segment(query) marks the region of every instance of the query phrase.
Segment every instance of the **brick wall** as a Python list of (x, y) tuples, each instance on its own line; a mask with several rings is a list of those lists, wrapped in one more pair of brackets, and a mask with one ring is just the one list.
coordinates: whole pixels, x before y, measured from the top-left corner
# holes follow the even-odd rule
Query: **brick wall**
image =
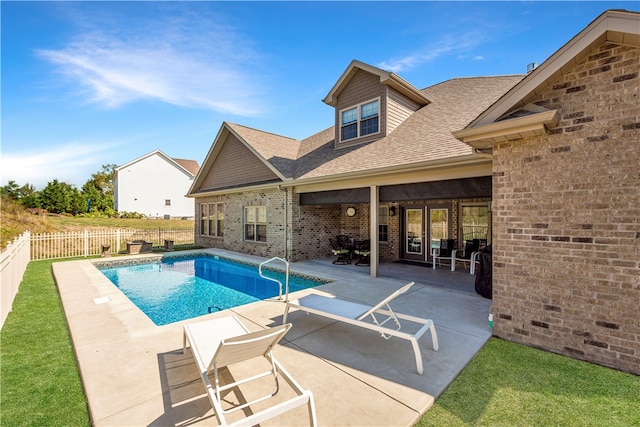
[[(225, 203), (224, 238), (217, 238), (200, 235), (200, 225), (199, 216), (196, 217), (196, 245), (201, 245), (207, 247), (215, 247), (263, 257), (285, 256), (285, 192), (277, 189), (261, 191), (249, 191), (231, 195), (196, 198), (196, 212), (199, 212), (199, 203), (221, 201)], [(243, 226), (244, 206), (257, 206), (266, 204), (267, 222), (267, 242), (259, 242), (245, 241)]]
[(640, 61), (640, 49), (608, 44), (594, 52), (555, 82), (533, 102), (539, 105), (560, 111), (562, 121), (546, 136), (495, 145), (493, 165), (493, 293), (494, 335), (507, 339), (638, 374), (640, 369), (640, 103), (638, 65)]

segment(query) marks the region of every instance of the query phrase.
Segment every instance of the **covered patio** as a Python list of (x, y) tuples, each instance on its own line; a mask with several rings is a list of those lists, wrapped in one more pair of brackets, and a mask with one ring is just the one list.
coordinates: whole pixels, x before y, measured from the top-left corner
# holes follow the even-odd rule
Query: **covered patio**
[[(411, 426), (420, 418), (492, 335), (486, 321), (491, 303), (473, 292), (473, 276), (463, 270), (452, 272), (447, 268), (434, 269), (398, 263), (380, 263), (378, 278), (370, 277), (368, 267), (352, 265), (332, 265), (332, 257), (292, 263), (292, 270), (299, 273), (323, 277), (334, 281), (313, 289), (296, 292), (297, 297), (313, 292), (370, 305), (374, 304), (410, 280), (417, 284), (393, 302), (393, 308), (399, 312), (432, 319), (438, 332), (439, 351), (433, 352), (431, 338), (425, 336), (419, 341), (424, 367), (424, 375), (417, 374), (410, 345), (402, 340), (385, 340), (370, 331), (292, 310), (288, 319), (294, 326), (275, 350), (275, 355), (300, 384), (314, 393), (319, 426), (354, 425)], [(88, 401), (92, 423), (98, 426), (151, 425), (216, 425), (217, 421), (206, 395), (191, 355), (182, 353), (182, 328), (189, 320), (162, 326), (155, 325), (87, 260), (56, 263), (52, 268), (62, 300)], [(261, 301), (199, 318), (203, 319), (235, 315), (252, 331), (281, 324), (284, 306), (280, 301)], [(308, 419), (305, 408), (299, 408), (263, 425), (307, 425)], [(208, 253), (255, 262), (265, 259), (222, 250), (208, 249)]]

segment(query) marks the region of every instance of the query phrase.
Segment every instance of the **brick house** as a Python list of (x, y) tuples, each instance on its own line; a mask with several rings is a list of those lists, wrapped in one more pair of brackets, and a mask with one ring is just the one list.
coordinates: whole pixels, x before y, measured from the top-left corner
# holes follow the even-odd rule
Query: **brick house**
[(335, 125), (301, 141), (230, 123), (223, 123), (188, 194), (196, 200), (196, 243), (265, 257), (281, 256), (293, 261), (330, 256), (329, 239), (339, 234), (371, 240), (371, 275), (377, 277), (380, 259), (432, 263), (432, 249), (443, 238), (453, 239), (459, 247), (474, 237), (492, 244), (494, 334), (503, 338), (640, 374), (640, 317), (637, 310), (640, 293), (640, 100), (640, 13), (608, 10), (532, 72), (522, 75), (452, 79), (420, 90), (393, 73), (353, 60), (322, 102), (335, 109)]

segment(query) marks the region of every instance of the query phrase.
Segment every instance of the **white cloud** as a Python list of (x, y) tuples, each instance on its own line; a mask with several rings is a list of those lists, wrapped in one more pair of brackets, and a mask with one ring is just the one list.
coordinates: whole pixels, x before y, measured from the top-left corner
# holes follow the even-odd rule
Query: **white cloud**
[[(425, 63), (433, 61), (442, 56), (471, 50), (485, 41), (485, 37), (481, 34), (476, 32), (459, 35), (448, 35), (437, 41), (426, 46), (419, 51), (410, 53), (404, 57), (398, 58), (393, 58), (380, 62), (377, 67), (397, 73), (409, 71)], [(475, 59), (480, 59), (480, 56), (475, 56)]]
[(46, 184), (54, 179), (76, 185), (79, 189), (93, 173), (98, 172), (101, 168), (105, 153), (112, 149), (114, 145), (104, 144), (80, 144), (73, 143), (55, 147), (48, 150), (28, 151), (12, 153), (3, 153), (0, 159), (1, 180), (3, 185), (12, 179), (19, 185), (29, 184), (33, 185), (38, 189), (42, 189)]
[(106, 20), (94, 24), (91, 17), (83, 16), (82, 27), (87, 28), (63, 49), (44, 49), (36, 52), (39, 56), (55, 65), (61, 73), (80, 85), (88, 101), (109, 108), (117, 108), (129, 103), (142, 100), (155, 100), (182, 107), (209, 109), (222, 113), (250, 116), (260, 115), (263, 109), (259, 100), (263, 94), (264, 82), (257, 63), (258, 56), (251, 50), (251, 43), (225, 26), (217, 23), (212, 17), (203, 18), (182, 16), (164, 12), (160, 15), (152, 15), (148, 18), (141, 18), (134, 23), (124, 22), (110, 26)]

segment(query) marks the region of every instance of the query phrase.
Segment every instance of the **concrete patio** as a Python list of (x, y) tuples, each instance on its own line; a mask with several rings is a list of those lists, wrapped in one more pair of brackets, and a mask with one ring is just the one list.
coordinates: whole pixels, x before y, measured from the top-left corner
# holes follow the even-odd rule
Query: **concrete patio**
[[(486, 322), (491, 303), (474, 292), (474, 277), (464, 270), (452, 272), (446, 267), (435, 269), (396, 263), (380, 264), (379, 278), (370, 279), (368, 267), (349, 265), (332, 265), (330, 259), (292, 263), (292, 271), (328, 278), (334, 282), (291, 295), (300, 296), (310, 292), (319, 292), (370, 305), (374, 304), (407, 282), (414, 280), (417, 284), (391, 304), (395, 311), (434, 320), (441, 349), (434, 353), (429, 333), (420, 339), (425, 374), (417, 375), (412, 348), (407, 341), (396, 339), (384, 340), (374, 332), (295, 311), (291, 312), (288, 320), (294, 326), (273, 353), (302, 386), (313, 391), (319, 426), (412, 426), (455, 378), (492, 334)], [(62, 300), (88, 401), (92, 423), (97, 426), (188, 425), (218, 425), (190, 352), (182, 355), (182, 328), (185, 323), (234, 314), (252, 331), (281, 323), (284, 306), (280, 301), (262, 301), (190, 320), (157, 327), (88, 260), (54, 263), (53, 272)], [(306, 408), (299, 408), (262, 425), (309, 425)], [(264, 259), (224, 251), (208, 249), (204, 252), (258, 262)], [(280, 398), (294, 395), (287, 387), (282, 387)], [(133, 257), (158, 257), (154, 254)], [(237, 399), (250, 398), (238, 394)]]

